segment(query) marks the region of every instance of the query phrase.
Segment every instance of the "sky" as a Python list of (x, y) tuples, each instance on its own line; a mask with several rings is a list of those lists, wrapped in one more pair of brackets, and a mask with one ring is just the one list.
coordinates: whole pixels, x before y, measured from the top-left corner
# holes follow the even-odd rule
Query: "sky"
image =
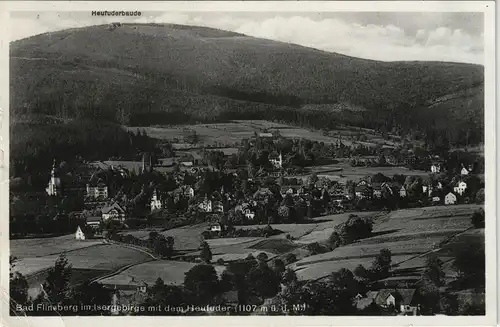
[(237, 32), (251, 36), (293, 43), (326, 51), (339, 53), (362, 58), (387, 61), (414, 60), (450, 61), (483, 64), (484, 60), (484, 13), (460, 12), (339, 12), (318, 13), (242, 12), (142, 12), (141, 17), (103, 17), (91, 16), (90, 12), (11, 12), (10, 36), (12, 41), (39, 34), (63, 29), (96, 25), (112, 22), (163, 23), (171, 23), (212, 27)]

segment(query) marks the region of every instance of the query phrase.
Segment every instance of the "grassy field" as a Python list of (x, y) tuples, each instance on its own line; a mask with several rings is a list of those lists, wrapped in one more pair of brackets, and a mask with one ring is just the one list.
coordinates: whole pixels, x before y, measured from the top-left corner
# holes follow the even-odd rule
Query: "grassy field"
[[(351, 145), (355, 142), (365, 146), (374, 146), (378, 143), (387, 147), (394, 147), (394, 142), (382, 139), (378, 134), (366, 129), (362, 130), (349, 127), (328, 131), (328, 135), (316, 130), (309, 130), (304, 128), (262, 120), (236, 120), (225, 123), (185, 125), (143, 127), (124, 127), (131, 131), (144, 130), (150, 136), (159, 139), (173, 141), (177, 139), (181, 142), (184, 129), (195, 131), (198, 135), (199, 139), (197, 146), (202, 146), (222, 144), (228, 145), (239, 143), (244, 139), (250, 139), (255, 133), (259, 133), (265, 130), (272, 131), (278, 131), (284, 137), (292, 139), (299, 139), (303, 138), (315, 141), (327, 143), (335, 143), (341, 138), (343, 143), (347, 145)], [(364, 142), (357, 142), (354, 138), (360, 133), (367, 136), (368, 140)], [(185, 144), (188, 148), (193, 146)], [(176, 146), (183, 146), (181, 143)]]
[(102, 244), (102, 240), (95, 240), (75, 241), (74, 234), (72, 234), (62, 236), (49, 238), (25, 239), (20, 239), (10, 240), (10, 254), (18, 258), (36, 257), (40, 257), (88, 247), (98, 244)]
[[(343, 267), (350, 269), (361, 263), (369, 265), (382, 248), (387, 248), (391, 251), (393, 256), (394, 272), (403, 277), (409, 274), (414, 274), (425, 265), (426, 253), (434, 250), (443, 262), (449, 262), (451, 258), (451, 249), (464, 242), (468, 242), (472, 239), (480, 240), (480, 232), (466, 230), (471, 227), (470, 218), (471, 214), (482, 206), (476, 205), (459, 205), (455, 206), (442, 206), (400, 210), (378, 215), (374, 220), (374, 236), (355, 243), (337, 248), (331, 252), (306, 257), (298, 261), (292, 266), (302, 278), (317, 278)], [(310, 233), (298, 240), (309, 241), (314, 239), (315, 233)], [(328, 236), (329, 228), (315, 234), (323, 239)]]
[[(296, 272), (298, 278), (305, 280), (313, 280), (325, 277), (329, 275), (333, 272), (337, 271), (342, 268), (353, 270), (360, 264), (365, 267), (369, 267), (373, 261), (373, 258), (369, 257), (365, 258), (355, 258), (343, 260), (329, 261), (317, 263), (312, 265), (296, 266), (296, 264), (291, 266)], [(412, 256), (394, 256), (393, 261), (397, 262), (409, 259)]]
[[(104, 244), (80, 249), (66, 253), (66, 257), (69, 263), (75, 269), (87, 269), (106, 271), (111, 271), (127, 265), (138, 263), (151, 260), (151, 257), (142, 252), (118, 245)], [(49, 255), (42, 257), (30, 257), (21, 259), (15, 263), (15, 270), (27, 276), (47, 269), (53, 266), (59, 255)]]
[[(144, 282), (149, 285), (153, 285), (158, 277), (162, 278), (166, 284), (173, 284), (178, 285), (183, 284), (184, 278), (184, 274), (197, 264), (194, 263), (175, 261), (153, 261), (136, 265), (127, 269), (116, 275), (100, 280), (99, 283), (107, 285), (135, 285), (139, 282)], [(221, 274), (224, 269), (222, 266), (214, 266), (219, 275)]]

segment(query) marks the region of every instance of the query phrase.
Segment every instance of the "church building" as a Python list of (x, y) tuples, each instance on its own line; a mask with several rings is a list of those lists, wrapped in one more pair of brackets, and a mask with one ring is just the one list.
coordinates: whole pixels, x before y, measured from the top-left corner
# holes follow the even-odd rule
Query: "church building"
[(47, 186), (46, 191), (49, 196), (57, 196), (61, 195), (61, 183), (60, 179), (56, 174), (56, 163), (54, 158), (51, 174), (51, 177)]

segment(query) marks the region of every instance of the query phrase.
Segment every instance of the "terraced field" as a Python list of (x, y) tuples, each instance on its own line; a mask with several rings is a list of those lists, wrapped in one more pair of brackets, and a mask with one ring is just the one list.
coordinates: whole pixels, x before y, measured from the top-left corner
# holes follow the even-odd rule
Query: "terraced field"
[[(394, 211), (388, 214), (377, 215), (374, 220), (374, 231), (375, 236), (361, 240), (355, 243), (337, 248), (331, 252), (305, 257), (292, 265), (300, 278), (309, 279), (321, 278), (341, 268), (353, 269), (359, 264), (369, 267), (380, 250), (386, 248), (390, 250), (392, 255), (393, 272), (399, 276), (408, 276), (420, 271), (425, 264), (427, 253), (435, 252), (444, 263), (450, 263), (452, 249), (458, 245), (468, 242), (472, 239), (476, 240), (480, 239), (480, 231), (465, 231), (471, 227), (470, 218), (473, 212), (482, 207), (477, 205), (460, 205), (458, 206), (442, 206)], [(299, 240), (312, 240), (314, 234), (310, 233)], [(329, 230), (325, 229), (323, 233), (315, 234), (326, 236)]]

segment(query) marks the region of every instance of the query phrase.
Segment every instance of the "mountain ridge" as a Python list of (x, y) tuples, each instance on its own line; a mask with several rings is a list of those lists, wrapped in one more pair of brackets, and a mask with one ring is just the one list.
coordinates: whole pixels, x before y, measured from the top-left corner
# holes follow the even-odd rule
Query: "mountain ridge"
[[(396, 120), (397, 125), (410, 128), (426, 123), (403, 123), (409, 116), (417, 116), (440, 98), (453, 104), (453, 98), (446, 100), (450, 95), (465, 93), (468, 103), (463, 112), (480, 113), (485, 109), (481, 99), (484, 82), (484, 66), (474, 64), (443, 62), (401, 61), (391, 62), (357, 58), (293, 44), (258, 38), (212, 28), (171, 24), (128, 24), (98, 25), (42, 34), (11, 43), (11, 114), (46, 114), (63, 117), (104, 119), (124, 123), (134, 123), (135, 117), (154, 114), (157, 118), (164, 114), (167, 120), (181, 112), (185, 117), (178, 121), (209, 120), (220, 119), (243, 111), (294, 110), (314, 107), (339, 119), (353, 120), (351, 108), (361, 108), (371, 116), (356, 117), (358, 121), (372, 119), (391, 126), (390, 120)], [(468, 117), (460, 117), (460, 113), (453, 115), (458, 124), (464, 124)], [(347, 110), (329, 112), (328, 105), (347, 108)], [(442, 119), (448, 111), (444, 110), (428, 119)]]

